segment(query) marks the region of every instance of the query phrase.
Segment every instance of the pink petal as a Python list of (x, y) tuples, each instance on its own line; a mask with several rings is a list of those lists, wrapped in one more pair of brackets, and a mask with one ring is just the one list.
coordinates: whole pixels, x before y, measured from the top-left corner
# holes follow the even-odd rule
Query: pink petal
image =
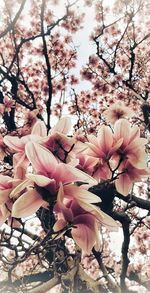
[(130, 123), (125, 119), (120, 119), (118, 120), (117, 120), (114, 126), (114, 136), (116, 141), (120, 139), (121, 138), (123, 138), (123, 145), (127, 145), (129, 141), (131, 128), (130, 125)]
[(2, 190), (7, 189), (12, 187), (12, 183), (11, 182), (12, 178), (10, 176), (4, 175), (0, 175), (0, 190)]
[(0, 206), (0, 227), (4, 224), (8, 217), (9, 217), (10, 213), (7, 208), (6, 208), (4, 204)]
[(98, 139), (93, 135), (89, 135), (88, 138), (88, 142), (85, 143), (85, 145), (86, 145), (90, 148), (86, 150), (88, 151), (86, 152), (88, 156), (89, 155), (95, 157), (103, 157), (104, 153), (103, 152), (99, 147), (98, 143)]
[(20, 218), (24, 217), (28, 217), (32, 215), (41, 207), (44, 202), (44, 201), (36, 190), (33, 189), (26, 192), (17, 199), (13, 205), (12, 210), (12, 217)]
[(130, 138), (129, 143), (135, 139), (140, 138), (140, 128), (137, 126), (135, 126), (131, 128), (130, 134)]
[(55, 172), (54, 171), (53, 176), (58, 183), (61, 182), (66, 184), (69, 183), (77, 181), (79, 181), (79, 176), (77, 176), (75, 170), (77, 170), (73, 167), (69, 165), (69, 166), (63, 163), (59, 163), (56, 167)]
[(115, 142), (109, 152), (109, 154), (111, 157), (114, 153), (115, 152), (117, 151), (120, 146), (121, 146), (123, 142), (123, 138), (121, 138), (116, 142)]
[(11, 215), (8, 219), (8, 225), (13, 227), (14, 228), (20, 228), (21, 227), (21, 223), (16, 219), (14, 218), (12, 219)]
[(14, 178), (17, 179), (17, 178), (23, 180), (25, 179), (26, 169), (27, 168), (23, 168), (25, 167), (20, 165), (19, 167), (19, 165), (15, 167), (14, 170)]
[(47, 136), (47, 129), (43, 121), (39, 120), (34, 124), (34, 125), (32, 129), (32, 132), (31, 133), (42, 137)]
[(58, 219), (60, 220), (57, 220), (53, 227), (54, 231), (57, 232), (61, 230), (66, 226), (67, 222), (63, 219)]
[(72, 146), (75, 142), (76, 141), (72, 138), (69, 138), (65, 135), (57, 132), (52, 135), (49, 135), (51, 136), (45, 138), (40, 141), (40, 144), (49, 150), (53, 153), (55, 153), (60, 159), (64, 160), (64, 154), (65, 156), (63, 149), (67, 151), (69, 151)]
[(119, 178), (115, 180), (115, 185), (118, 192), (125, 196), (127, 196), (132, 188), (133, 183), (132, 182), (128, 174), (123, 174), (119, 175)]
[(74, 240), (77, 244), (83, 251), (89, 255), (95, 243), (96, 239), (95, 229), (94, 221), (92, 216), (87, 214), (88, 215), (81, 215), (77, 217), (73, 224), (77, 227), (72, 229), (71, 233)]
[(147, 142), (147, 140), (143, 138), (139, 138), (141, 139), (136, 139), (127, 146), (124, 151), (127, 155), (127, 157), (131, 164), (136, 167), (140, 169), (142, 169), (146, 167), (147, 161), (147, 156), (145, 150), (145, 146)]
[(28, 158), (31, 163), (33, 168), (36, 172), (41, 174), (44, 175), (50, 175), (47, 177), (52, 178), (52, 174), (53, 174), (58, 163), (56, 159), (52, 153), (45, 148), (40, 145), (36, 144), (38, 143), (28, 142), (25, 149), (26, 150), (26, 154)]
[(29, 164), (29, 162), (27, 158), (25, 152), (24, 154), (24, 150), (23, 152), (19, 152), (13, 155), (13, 164), (15, 168), (15, 169), (20, 167), (22, 168), (27, 169), (27, 168)]
[(73, 185), (66, 185), (64, 186), (64, 190), (65, 196), (72, 198), (70, 197), (72, 197), (76, 199), (77, 201), (79, 201), (77, 200), (82, 201), (86, 203), (96, 203), (101, 202), (100, 198), (94, 194), (86, 190), (81, 187), (80, 187)]
[(8, 135), (4, 137), (4, 142), (8, 147), (17, 152), (23, 151), (25, 146), (21, 139), (19, 139), (19, 138), (15, 136), (10, 136)]
[(73, 218), (73, 214), (71, 209), (65, 206), (64, 201), (64, 193), (62, 184), (61, 183), (59, 190), (57, 198), (57, 203), (60, 213), (61, 211), (63, 215), (65, 220), (69, 222), (71, 222)]
[(74, 177), (74, 178), (73, 182), (78, 181), (86, 183), (90, 185), (92, 185), (92, 186), (97, 184), (97, 180), (96, 180), (89, 175), (78, 169), (73, 167), (68, 164), (65, 165), (65, 168), (67, 173), (67, 169)]
[(102, 245), (103, 241), (102, 240), (102, 236), (99, 225), (95, 220), (95, 240), (96, 238), (95, 242), (96, 242), (94, 246), (94, 247), (96, 251), (100, 251), (102, 249)]
[(16, 186), (12, 191), (10, 195), (10, 198), (17, 198), (20, 194), (21, 193), (25, 190), (26, 187), (31, 187), (33, 186), (33, 182), (32, 182), (28, 179), (25, 180)]
[[(58, 220), (57, 220), (53, 227), (54, 232), (55, 232), (57, 233), (53, 235), (53, 239), (55, 239), (55, 240), (60, 238), (61, 237), (62, 237), (65, 232), (65, 229), (64, 229), (67, 224), (67, 223), (64, 219), (60, 219)], [(61, 231), (62, 230), (64, 231)]]
[(111, 150), (113, 142), (113, 137), (112, 132), (110, 128), (110, 127), (103, 125), (102, 125), (99, 130), (98, 133), (98, 138), (99, 146), (101, 150), (104, 154), (106, 154)]
[(42, 175), (28, 174), (26, 177), (35, 183), (39, 186), (43, 187), (46, 186), (51, 183), (55, 182), (55, 181), (54, 179), (50, 179), (47, 177)]
[(0, 205), (6, 203), (8, 201), (9, 197), (9, 195), (12, 189), (8, 189), (4, 190), (0, 190)]
[(105, 226), (109, 229), (113, 231), (116, 231), (117, 227), (118, 229), (118, 225), (117, 223), (113, 218), (109, 216), (101, 210), (101, 209), (94, 205), (80, 201), (79, 200), (79, 204), (82, 208), (93, 216), (94, 216), (95, 220), (98, 220), (96, 221), (100, 223), (100, 224)]
[(72, 126), (71, 119), (68, 117), (64, 117), (60, 119), (54, 127), (50, 130), (50, 134), (54, 134), (55, 132), (59, 132), (64, 134), (68, 134), (68, 133), (71, 129), (71, 124)]
[(111, 178), (112, 174), (112, 173), (109, 168), (107, 164), (105, 163), (104, 163), (100, 164), (100, 165), (96, 171), (93, 176), (94, 176), (95, 179), (99, 180), (101, 179), (106, 180)]
[(116, 221), (111, 217), (105, 213), (101, 210), (100, 211), (101, 218), (100, 221), (101, 225), (107, 226), (105, 227), (111, 231), (118, 231), (118, 225)]

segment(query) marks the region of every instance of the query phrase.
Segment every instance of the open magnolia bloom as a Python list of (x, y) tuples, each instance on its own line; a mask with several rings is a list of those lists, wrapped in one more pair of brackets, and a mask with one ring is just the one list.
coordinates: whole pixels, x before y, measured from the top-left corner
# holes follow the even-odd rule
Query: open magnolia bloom
[[(135, 168), (142, 169), (146, 168), (147, 164), (147, 156), (145, 150), (145, 146), (147, 143), (147, 139), (143, 138), (140, 137), (140, 131), (138, 127), (138, 126), (131, 127), (130, 123), (125, 119), (120, 119), (115, 123), (114, 128), (114, 138), (116, 142), (122, 138), (122, 142), (115, 155), (114, 158), (119, 161), (121, 159), (122, 161), (128, 159), (128, 160)], [(118, 155), (118, 160), (117, 158)]]
[(112, 173), (109, 167), (108, 163), (112, 156), (119, 148), (122, 143), (123, 139), (121, 138), (117, 140), (119, 141), (115, 141), (113, 137), (113, 133), (109, 126), (102, 125), (99, 130), (97, 136), (97, 137), (93, 135), (88, 135), (88, 140), (89, 141), (84, 144), (88, 147), (81, 153), (77, 154), (77, 158), (79, 158), (79, 168), (82, 167), (85, 172), (90, 171), (90, 173), (97, 181), (110, 179), (112, 174)]
[(101, 201), (98, 197), (91, 193), (87, 191), (85, 192), (82, 188), (75, 186), (71, 185), (63, 186), (61, 185), (58, 193), (57, 202), (54, 208), (55, 213), (57, 218), (57, 220), (53, 228), (55, 232), (60, 232), (61, 237), (63, 229), (65, 234), (65, 229), (69, 223), (71, 226), (71, 234), (74, 240), (77, 244), (86, 254), (90, 254), (93, 247), (97, 250), (99, 250), (101, 246), (101, 240), (100, 229), (102, 224), (103, 224), (110, 229), (116, 230), (117, 224), (113, 219), (101, 211), (101, 210), (92, 204)]
[[(54, 154), (56, 158), (63, 162), (67, 162), (67, 163), (73, 160), (75, 156), (74, 155), (72, 151), (73, 148), (75, 143), (75, 138), (66, 136), (71, 129), (72, 123), (71, 124), (71, 119), (68, 117), (62, 117), (57, 123), (49, 132), (48, 136), (44, 138), (40, 141), (40, 144), (49, 150)], [(70, 153), (71, 151), (71, 155)]]
[(66, 135), (67, 135), (70, 130), (71, 130), (72, 124), (71, 119), (68, 117), (62, 117), (53, 128), (49, 131), (49, 135), (52, 135), (56, 133), (57, 132), (62, 133)]
[(14, 179), (9, 176), (4, 175), (0, 175), (0, 227), (7, 219), (7, 218), (11, 216), (11, 213), (13, 202), (11, 199), (11, 192), (22, 182), (22, 178)]
[(116, 142), (113, 137), (113, 133), (109, 126), (102, 125), (99, 130), (96, 137), (93, 135), (89, 135), (88, 138), (89, 143), (85, 143), (88, 145), (89, 149), (87, 150), (87, 154), (91, 156), (99, 158), (105, 160), (103, 161), (108, 161), (114, 153), (118, 150), (121, 145), (123, 140), (121, 136)]
[[(73, 167), (63, 163), (58, 162), (58, 161), (52, 153), (37, 143), (29, 142), (26, 146), (25, 150), (27, 157), (30, 162), (35, 173), (26, 175), (27, 179), (12, 192), (10, 196), (16, 197), (20, 196), (13, 205), (12, 214), (15, 217), (26, 217), (33, 214), (35, 212), (42, 206), (48, 202), (56, 200), (59, 187), (61, 183), (64, 185), (75, 182), (80, 181), (87, 184), (88, 186), (97, 184), (97, 181), (88, 175), (81, 171)], [(47, 193), (46, 194), (46, 201), (43, 200), (43, 194)], [(42, 192), (43, 189), (45, 192)]]
[(98, 181), (96, 182), (100, 182), (101, 179), (104, 180), (110, 179), (112, 174), (112, 173), (106, 162), (102, 159), (97, 158), (90, 156), (89, 156), (83, 152), (78, 154), (77, 155), (78, 160), (79, 158), (79, 162), (77, 166), (77, 167), (90, 175)]
[(46, 132), (47, 132), (45, 124), (42, 121), (38, 120), (35, 124), (32, 129), (31, 134), (19, 138), (16, 136), (10, 136), (8, 135), (4, 137), (4, 143), (15, 153), (13, 156), (13, 164), (16, 169), (21, 166), (22, 167), (25, 169), (28, 167), (29, 163), (28, 159), (25, 153), (25, 148), (26, 144), (30, 141), (38, 141), (42, 138), (40, 137), (46, 136)]
[(140, 131), (137, 126), (131, 127), (130, 123), (125, 119), (119, 119), (114, 125), (114, 133), (109, 127), (104, 125), (100, 127), (98, 132), (97, 137), (93, 135), (89, 135), (88, 138), (89, 142), (86, 143), (88, 147), (85, 152), (86, 156), (94, 157), (100, 159), (93, 167), (93, 174), (91, 168), (90, 170), (91, 174), (97, 181), (103, 179), (101, 180), (113, 179), (112, 176), (116, 176), (117, 174), (121, 173), (116, 180), (115, 183), (117, 190), (124, 195), (127, 195), (131, 189), (134, 182), (141, 180), (142, 176), (148, 176), (149, 172), (147, 169), (147, 156), (145, 150), (145, 146), (147, 143), (147, 139), (140, 137)]
[(9, 176), (4, 175), (0, 175), (0, 205), (3, 204), (5, 204), (9, 199), (10, 194), (15, 187), (19, 184), (20, 184), (22, 180), (20, 179), (14, 179)]
[(150, 175), (150, 170), (146, 168), (144, 169), (140, 169), (136, 168), (132, 165), (130, 163), (127, 159), (126, 161), (125, 161), (121, 163), (119, 169), (117, 170), (121, 173), (115, 181), (115, 184), (117, 191), (125, 196), (127, 196), (131, 190), (134, 182), (140, 182), (142, 178), (146, 176), (146, 177)]
[(103, 116), (105, 117), (107, 121), (113, 124), (119, 119), (124, 118), (129, 118), (135, 115), (134, 114), (134, 113), (129, 107), (125, 106), (123, 102), (120, 101), (115, 103), (106, 110), (103, 112)]

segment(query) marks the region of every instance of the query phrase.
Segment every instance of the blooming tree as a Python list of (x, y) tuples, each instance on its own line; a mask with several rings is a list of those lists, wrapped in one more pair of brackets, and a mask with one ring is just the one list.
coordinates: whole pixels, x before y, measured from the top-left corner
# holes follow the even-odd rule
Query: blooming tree
[[(4, 0), (1, 5), (2, 17), (0, 52), (0, 158), (1, 162), (0, 177), (0, 243), (1, 292), (49, 292), (53, 287), (56, 292), (148, 292), (149, 287), (148, 256), (149, 252), (148, 241), (149, 215), (150, 206), (149, 197), (149, 174), (148, 161), (149, 139), (149, 93), (150, 77), (148, 69), (149, 59), (149, 38), (148, 25), (149, 5), (148, 1), (114, 1), (113, 5), (106, 6), (105, 1), (68, 2), (61, 7), (59, 17), (57, 11), (62, 2), (49, 0), (32, 1), (28, 0), (16, 1)], [(93, 44), (95, 50), (81, 69), (81, 81), (88, 82), (86, 90), (79, 90), (79, 79), (75, 69), (78, 64), (77, 46), (74, 42), (74, 35), (84, 28), (84, 18), (83, 9), (79, 9), (79, 3), (87, 12), (95, 10), (94, 26), (91, 30), (89, 42)], [(54, 116), (58, 118), (57, 123), (53, 122)]]

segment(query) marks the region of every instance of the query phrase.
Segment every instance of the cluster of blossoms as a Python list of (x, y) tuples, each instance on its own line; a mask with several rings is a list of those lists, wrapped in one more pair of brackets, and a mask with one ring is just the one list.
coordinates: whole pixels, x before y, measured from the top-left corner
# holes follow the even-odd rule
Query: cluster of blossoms
[(56, 220), (53, 229), (55, 236), (60, 237), (69, 229), (76, 244), (86, 253), (89, 254), (94, 246), (97, 251), (101, 246), (101, 236), (100, 232), (102, 224), (111, 230), (117, 230), (117, 224), (113, 219), (96, 206), (100, 201), (99, 197), (88, 191), (90, 186), (97, 185), (100, 181), (108, 180), (115, 181), (117, 191), (126, 196), (130, 191), (134, 182), (140, 180), (142, 176), (147, 175), (145, 145), (147, 143), (146, 139), (140, 138), (139, 127), (131, 127), (129, 122), (125, 119), (120, 119), (115, 122), (113, 129), (105, 125), (101, 125), (96, 136), (92, 135), (88, 135), (83, 142), (77, 134), (71, 137), (67, 135), (70, 132), (71, 120), (67, 117), (61, 119), (48, 133), (44, 122), (37, 120), (32, 129), (31, 133), (20, 138), (8, 135), (4, 137), (4, 144), (9, 148), (13, 155), (14, 178), (0, 174), (0, 222), (1, 226), (8, 218), (8, 223), (12, 223), (12, 217), (14, 226), (19, 225), (19, 219), (33, 215), (40, 207), (47, 209), (51, 206)]
[(1, 116), (4, 112), (8, 112), (9, 113), (10, 112), (12, 107), (14, 107), (15, 102), (11, 99), (6, 96), (3, 98), (3, 103), (0, 103), (0, 112)]

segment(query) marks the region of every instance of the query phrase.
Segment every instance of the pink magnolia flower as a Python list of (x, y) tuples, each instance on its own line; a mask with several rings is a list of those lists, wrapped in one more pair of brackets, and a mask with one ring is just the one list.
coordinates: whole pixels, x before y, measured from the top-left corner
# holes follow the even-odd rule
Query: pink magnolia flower
[(128, 195), (132, 188), (134, 182), (142, 181), (141, 180), (142, 178), (146, 176), (146, 177), (150, 175), (150, 173), (149, 169), (139, 169), (130, 164), (131, 163), (127, 160), (123, 162), (122, 162), (120, 166), (118, 171), (121, 173), (115, 181), (115, 185), (118, 192), (126, 196), (127, 195)]
[(116, 142), (122, 138), (122, 142), (120, 146), (116, 151), (116, 155), (114, 157), (117, 161), (117, 155), (118, 157), (118, 162), (120, 159), (123, 160), (129, 159), (127, 160), (136, 168), (142, 169), (146, 168), (147, 160), (147, 156), (145, 150), (145, 146), (147, 143), (147, 139), (143, 138), (140, 138), (140, 131), (138, 127), (138, 126), (131, 127), (130, 123), (126, 120), (124, 119), (120, 119), (115, 123), (114, 128), (114, 138)]
[(118, 150), (120, 146), (121, 145), (123, 140), (121, 136), (118, 140), (119, 141), (114, 141), (113, 134), (112, 130), (108, 126), (102, 125), (100, 128), (96, 137), (93, 135), (89, 135), (88, 138), (89, 143), (85, 143), (87, 144), (89, 148), (87, 152), (88, 155), (102, 159), (105, 161), (107, 161), (111, 158), (112, 154), (116, 152), (117, 148)]
[[(54, 226), (54, 231), (58, 232), (67, 229), (67, 223), (71, 224), (71, 233), (74, 240), (77, 244), (85, 253), (90, 254), (94, 245), (97, 250), (99, 250), (101, 245), (100, 228), (101, 224), (104, 224), (110, 228), (116, 229), (117, 225), (114, 220), (92, 204), (100, 201), (99, 198), (89, 192), (86, 191), (79, 187), (71, 185), (65, 186), (63, 187), (61, 184), (58, 194), (57, 202), (54, 208), (54, 210), (57, 216), (57, 221)], [(63, 234), (61, 232), (60, 236)]]
[(46, 127), (42, 121), (38, 120), (33, 127), (30, 135), (22, 136), (24, 137), (19, 138), (16, 136), (10, 136), (8, 135), (4, 137), (4, 142), (9, 148), (15, 152), (15, 153), (13, 156), (13, 163), (15, 168), (22, 166), (25, 170), (28, 167), (29, 163), (28, 159), (25, 153), (25, 145), (30, 141), (37, 141), (41, 139), (41, 137), (46, 136)]
[(73, 155), (73, 153), (69, 154), (71, 150), (75, 143), (75, 139), (70, 137), (67, 137), (68, 132), (71, 130), (71, 119), (68, 117), (62, 117), (57, 123), (49, 132), (49, 133), (48, 137), (47, 137), (42, 140), (41, 140), (40, 144), (52, 152), (60, 161), (67, 162), (72, 159)]
[(134, 113), (129, 107), (125, 106), (123, 102), (119, 101), (121, 102), (117, 102), (109, 107), (106, 111), (103, 112), (103, 116), (105, 117), (107, 121), (112, 123), (113, 125), (118, 119), (123, 118), (129, 118), (133, 116), (134, 114)]
[(0, 175), (0, 205), (6, 203), (8, 201), (9, 197), (10, 194), (13, 189), (14, 188), (22, 181), (18, 179), (13, 179), (9, 176), (4, 175)]
[(119, 148), (122, 143), (123, 138), (121, 138), (116, 141), (114, 141), (113, 133), (109, 126), (102, 125), (99, 130), (97, 136), (91, 135), (88, 136), (88, 143), (86, 143), (88, 146), (86, 153), (89, 156), (91, 156), (99, 159), (93, 171), (93, 175), (97, 180), (101, 178), (102, 179), (106, 180), (111, 178), (111, 171), (108, 165), (108, 161), (110, 160), (112, 156)]
[(10, 195), (12, 191), (21, 181), (20, 179), (12, 179), (10, 176), (0, 175), (0, 226), (5, 222), (10, 215), (10, 213), (12, 206), (12, 202), (10, 196)]
[[(12, 214), (15, 217), (20, 217), (22, 213), (24, 217), (32, 214), (45, 203), (47, 203), (43, 200), (41, 192), (42, 192), (41, 187), (48, 191), (47, 192), (49, 199), (56, 199), (58, 190), (61, 183), (66, 184), (74, 182), (79, 181), (93, 185), (97, 183), (93, 178), (79, 170), (66, 164), (58, 162), (58, 161), (52, 153), (45, 148), (36, 143), (30, 142), (25, 147), (27, 157), (32, 165), (35, 174), (30, 174), (26, 175), (27, 179), (12, 192), (12, 196), (16, 195), (23, 191), (27, 186), (31, 187), (17, 199), (13, 205)], [(35, 187), (36, 190), (32, 189)]]
[(13, 205), (12, 210), (12, 214), (11, 212), (12, 217), (18, 218), (27, 217), (33, 214), (42, 206), (46, 208), (47, 205), (46, 202), (45, 202), (37, 191), (31, 187), (18, 198)]
[(49, 134), (52, 135), (56, 133), (57, 132), (65, 134), (69, 134), (67, 133), (71, 130), (72, 122), (71, 124), (71, 119), (68, 117), (62, 117), (57, 123), (50, 131)]
[(90, 156), (89, 156), (83, 152), (79, 152), (76, 156), (76, 157), (79, 161), (77, 165), (77, 169), (78, 168), (83, 171), (92, 176), (93, 176), (95, 166), (98, 164), (99, 160), (100, 159)]

